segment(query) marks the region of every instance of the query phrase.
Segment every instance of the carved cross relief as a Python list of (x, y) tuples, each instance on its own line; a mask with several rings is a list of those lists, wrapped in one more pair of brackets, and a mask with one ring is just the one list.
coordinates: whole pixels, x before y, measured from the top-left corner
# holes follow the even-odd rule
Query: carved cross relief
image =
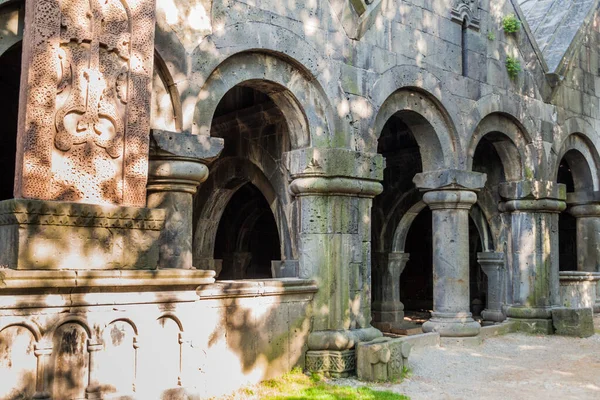
[(27, 0), (23, 48), (22, 87), (27, 89), (21, 92), (17, 157), (17, 174), (15, 182), (15, 197), (107, 204), (144, 206), (149, 138), (149, 127), (155, 15), (155, 0)]

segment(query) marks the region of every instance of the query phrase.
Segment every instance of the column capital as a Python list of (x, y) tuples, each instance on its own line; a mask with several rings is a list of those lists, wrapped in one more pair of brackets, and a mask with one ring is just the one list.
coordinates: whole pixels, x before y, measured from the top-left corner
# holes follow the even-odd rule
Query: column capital
[(566, 209), (566, 186), (552, 181), (526, 180), (518, 181), (504, 182), (499, 185), (499, 193), (504, 201), (498, 205), (501, 212), (529, 212), (560, 213)]
[(311, 177), (326, 177), (330, 178), (337, 177), (373, 181), (383, 181), (383, 171), (385, 167), (385, 162), (382, 155), (375, 153), (366, 153), (343, 148), (323, 148), (309, 147), (284, 153), (283, 157), (284, 162), (290, 173), (292, 179)]
[(330, 195), (349, 196), (373, 198), (383, 191), (383, 187), (381, 183), (377, 181), (368, 180), (356, 178), (315, 176), (308, 176), (306, 177), (300, 177), (293, 180), (290, 185), (291, 192), (296, 196), (313, 196), (317, 195), (325, 196)]
[(487, 179), (487, 174), (469, 171), (450, 169), (445, 170), (429, 171), (420, 173), (415, 175), (413, 181), (417, 188), (423, 191), (440, 190), (456, 190), (477, 191), (483, 188)]
[(600, 217), (600, 192), (575, 192), (567, 194), (567, 198), (568, 212), (576, 218), (595, 217)]
[(545, 200), (545, 199), (562, 201), (566, 201), (566, 186), (552, 181), (526, 180), (520, 181), (512, 181), (500, 183), (499, 188), (499, 193), (503, 200)]
[(474, 191), (462, 190), (449, 190), (445, 189), (443, 190), (434, 190), (426, 192), (423, 196), (423, 201), (428, 205), (431, 210), (450, 209), (458, 209), (469, 210), (477, 201), (477, 196)]
[(505, 263), (505, 257), (504, 253), (492, 252), (477, 252), (477, 259), (480, 264), (484, 264), (501, 266), (503, 267)]

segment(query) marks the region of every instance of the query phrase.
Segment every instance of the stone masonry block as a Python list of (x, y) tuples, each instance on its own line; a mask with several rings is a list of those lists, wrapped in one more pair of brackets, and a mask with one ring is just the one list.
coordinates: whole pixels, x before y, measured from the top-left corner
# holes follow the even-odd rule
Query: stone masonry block
[(556, 308), (552, 310), (552, 318), (554, 326), (558, 335), (580, 337), (584, 338), (594, 335), (593, 313), (592, 308)]
[(395, 381), (401, 379), (404, 367), (408, 367), (408, 359), (412, 346), (401, 338), (394, 339), (388, 338), (381, 338), (368, 342), (363, 342), (358, 344), (356, 349), (357, 373), (359, 379), (365, 381)]

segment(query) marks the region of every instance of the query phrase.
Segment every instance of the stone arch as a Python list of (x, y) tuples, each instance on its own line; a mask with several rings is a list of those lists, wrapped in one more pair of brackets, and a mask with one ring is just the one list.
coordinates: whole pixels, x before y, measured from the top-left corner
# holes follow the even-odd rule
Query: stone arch
[(593, 139), (596, 135), (591, 135), (594, 131), (592, 127), (586, 122), (580, 119), (572, 119), (565, 121), (562, 129), (569, 133), (561, 143), (552, 169), (553, 179), (557, 177), (560, 164), (563, 158), (566, 158), (571, 168), (576, 191), (582, 190), (595, 191), (600, 190), (600, 156), (598, 152), (598, 147)]
[(381, 118), (384, 104), (397, 92), (401, 90), (418, 93), (424, 95), (443, 123), (443, 130), (439, 132), (440, 142), (450, 143), (447, 152), (451, 163), (445, 167), (456, 167), (458, 160), (454, 154), (459, 154), (462, 147), (458, 127), (452, 117), (462, 115), (451, 91), (435, 74), (418, 67), (409, 65), (400, 65), (392, 68), (382, 74), (367, 94), (376, 112), (369, 126), (370, 143), (366, 146), (367, 151), (374, 152), (376, 147), (377, 139), (387, 118)]
[[(339, 120), (335, 118), (335, 113), (326, 93), (330, 93), (338, 101), (342, 101), (345, 97), (336, 79), (331, 79), (332, 69), (323, 67), (331, 64), (322, 58), (321, 52), (303, 37), (290, 30), (270, 23), (251, 21), (241, 23), (237, 22), (224, 26), (220, 32), (207, 36), (194, 50), (191, 55), (191, 59), (203, 61), (192, 65), (193, 81), (200, 82), (203, 87), (218, 66), (230, 58), (242, 53), (252, 53), (269, 55), (271, 59), (278, 58), (304, 74), (311, 83), (323, 105), (323, 109), (327, 119), (327, 128), (320, 134), (339, 132), (343, 131)], [(191, 107), (199, 108), (197, 100), (195, 104), (187, 103), (183, 116), (194, 115), (194, 120), (184, 121), (184, 130), (192, 130), (197, 131), (198, 126), (191, 127), (197, 116), (192, 111)], [(230, 29), (239, 34), (222, 35), (222, 31)], [(198, 95), (200, 87), (191, 87), (190, 90)], [(305, 104), (299, 99), (304, 107), (313, 105)]]
[[(158, 76), (161, 81), (164, 88), (169, 99), (173, 114), (175, 131), (179, 132), (182, 131), (183, 115), (183, 111), (181, 102), (181, 98), (172, 74), (160, 52), (155, 47), (154, 58), (154, 67)], [(153, 95), (156, 95), (156, 88), (153, 88)]]
[(87, 319), (85, 317), (78, 315), (71, 315), (67, 317), (58, 321), (54, 324), (43, 334), (42, 341), (50, 343), (55, 335), (55, 332), (63, 325), (69, 323), (75, 323), (80, 325), (84, 329), (90, 339), (93, 337), (92, 331), (89, 326)]
[(391, 94), (383, 103), (379, 109), (372, 131), (372, 137), (378, 138), (386, 123), (393, 116), (397, 114), (411, 130), (420, 149), (424, 171), (436, 170), (456, 165), (456, 154), (460, 147), (451, 123), (447, 114), (434, 99), (430, 94), (414, 88), (402, 88)]
[[(282, 259), (290, 260), (295, 259), (295, 251), (284, 208), (268, 178), (260, 168), (250, 161), (242, 158), (227, 157), (216, 161), (212, 168), (208, 179), (203, 185), (203, 195), (197, 198), (194, 210), (194, 265), (202, 269), (208, 269), (207, 260), (212, 259), (218, 226), (222, 215), (230, 200), (237, 190), (247, 183), (254, 185), (262, 194), (271, 208), (279, 233)], [(244, 175), (235, 174), (234, 172), (244, 171)]]
[(129, 318), (117, 318), (108, 323), (103, 330), (102, 335), (103, 350), (96, 356), (97, 364), (96, 378), (102, 384), (104, 392), (115, 392), (121, 395), (133, 393), (135, 389), (135, 378), (137, 366), (136, 364), (138, 343), (137, 338), (138, 333), (136, 325)]
[(19, 319), (14, 321), (9, 322), (0, 329), (0, 333), (6, 329), (12, 327), (19, 326), (24, 328), (30, 331), (34, 338), (36, 342), (40, 342), (42, 339), (42, 335), (40, 329), (34, 324), (29, 321)]
[(515, 181), (525, 179), (528, 166), (525, 164), (529, 157), (526, 153), (527, 146), (531, 140), (523, 127), (512, 116), (496, 112), (485, 116), (476, 126), (470, 137), (467, 155), (466, 166), (468, 170), (472, 170), (473, 166), (473, 160), (478, 145), (484, 137), (490, 140), (498, 155), (502, 164), (507, 181)]
[(418, 189), (414, 189), (403, 193), (397, 198), (386, 215), (382, 215), (374, 216), (372, 219), (379, 218), (381, 223), (372, 226), (381, 226), (380, 232), (375, 232), (372, 241), (372, 247), (374, 251), (384, 252), (387, 251), (394, 251), (396, 240), (396, 233), (399, 223), (404, 217), (414, 204), (420, 202), (422, 195)]
[[(392, 248), (392, 252), (404, 252), (407, 237), (413, 222), (422, 210), (428, 206), (421, 200), (414, 204), (403, 216), (395, 230)], [(494, 243), (489, 224), (482, 209), (476, 204), (471, 209), (469, 214), (479, 233), (482, 246), (485, 251), (492, 251), (494, 248)]]
[(303, 70), (283, 59), (267, 53), (246, 52), (234, 55), (221, 63), (212, 73), (200, 91), (194, 113), (193, 134), (210, 135), (213, 116), (221, 100), (229, 90), (236, 86), (247, 86), (267, 94), (279, 108), (286, 120), (292, 149), (316, 146), (327, 147), (330, 143), (330, 134), (335, 131), (328, 125), (334, 116), (314, 79)]

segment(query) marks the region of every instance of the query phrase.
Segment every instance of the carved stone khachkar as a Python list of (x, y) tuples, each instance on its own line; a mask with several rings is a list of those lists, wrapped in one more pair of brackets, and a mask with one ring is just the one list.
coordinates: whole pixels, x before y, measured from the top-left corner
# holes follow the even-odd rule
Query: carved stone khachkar
[(395, 381), (402, 378), (405, 367), (408, 367), (408, 359), (412, 346), (401, 338), (394, 339), (386, 338), (381, 338), (368, 342), (363, 342), (358, 344), (356, 349), (357, 373), (359, 379), (365, 381)]
[(27, 0), (23, 52), (15, 189), (15, 197), (22, 198), (136, 206), (145, 206), (153, 49), (155, 17), (155, 2), (151, 0)]
[(455, 0), (451, 13), (452, 20), (461, 23), (466, 19), (468, 24), (468, 27), (474, 29), (478, 30), (480, 26), (480, 21), (479, 0)]
[(349, 350), (337, 351), (322, 350), (320, 351), (308, 351), (306, 354), (306, 370), (311, 371), (317, 371), (331, 377), (346, 377), (354, 373), (356, 366), (356, 354), (354, 349)]

